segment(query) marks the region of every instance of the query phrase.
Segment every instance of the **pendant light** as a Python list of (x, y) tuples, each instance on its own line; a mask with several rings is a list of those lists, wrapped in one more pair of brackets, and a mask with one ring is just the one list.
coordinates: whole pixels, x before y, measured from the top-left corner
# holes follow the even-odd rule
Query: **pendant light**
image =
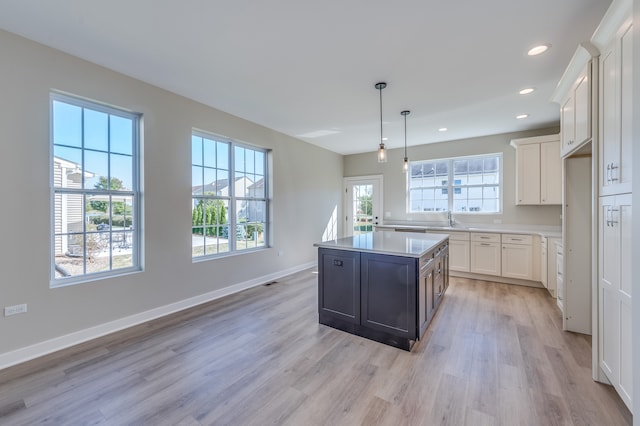
[(408, 171), (409, 167), (409, 162), (407, 154), (407, 120), (407, 115), (411, 113), (410, 112), (409, 110), (405, 110), (401, 112), (401, 115), (404, 116), (404, 152), (403, 169), (404, 174)]
[(388, 85), (384, 82), (380, 82), (375, 84), (375, 88), (379, 90), (380, 98), (380, 142), (378, 152), (378, 162), (383, 163), (387, 162), (387, 154), (384, 143), (383, 138), (383, 133), (382, 110), (382, 90)]

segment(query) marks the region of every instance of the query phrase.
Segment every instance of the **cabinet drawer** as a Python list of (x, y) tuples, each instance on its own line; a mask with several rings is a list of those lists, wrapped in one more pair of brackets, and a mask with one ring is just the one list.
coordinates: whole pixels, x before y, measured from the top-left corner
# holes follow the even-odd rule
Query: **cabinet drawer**
[(449, 235), (449, 240), (462, 241), (469, 241), (470, 237), (470, 233), (468, 232), (447, 232)]
[(500, 234), (494, 233), (471, 233), (471, 241), (478, 242), (495, 242), (500, 243)]
[(510, 234), (503, 234), (502, 237), (502, 243), (515, 244), (532, 245), (532, 236), (530, 235)]

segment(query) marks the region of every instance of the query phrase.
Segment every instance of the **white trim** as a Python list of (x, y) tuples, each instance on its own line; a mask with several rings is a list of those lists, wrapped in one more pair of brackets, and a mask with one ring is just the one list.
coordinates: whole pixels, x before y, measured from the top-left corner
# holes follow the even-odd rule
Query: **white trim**
[(137, 325), (212, 301), (247, 289), (265, 284), (288, 275), (316, 266), (316, 261), (313, 261), (233, 285), (156, 308), (75, 332), (5, 353), (0, 354), (0, 370), (82, 343)]

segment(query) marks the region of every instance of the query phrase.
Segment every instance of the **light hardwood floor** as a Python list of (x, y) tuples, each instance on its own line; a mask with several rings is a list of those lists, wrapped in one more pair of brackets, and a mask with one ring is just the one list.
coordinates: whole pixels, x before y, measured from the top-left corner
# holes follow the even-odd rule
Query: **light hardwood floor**
[(0, 371), (0, 425), (62, 424), (155, 425), (266, 425), (271, 424), (314, 425), (629, 425), (633, 419), (611, 388), (591, 381), (590, 337), (560, 331), (561, 315), (546, 290), (465, 279), (454, 278), (436, 317), (423, 338), (410, 353), (323, 326), (317, 322), (317, 276), (306, 270), (273, 284), (256, 288), (14, 367)]

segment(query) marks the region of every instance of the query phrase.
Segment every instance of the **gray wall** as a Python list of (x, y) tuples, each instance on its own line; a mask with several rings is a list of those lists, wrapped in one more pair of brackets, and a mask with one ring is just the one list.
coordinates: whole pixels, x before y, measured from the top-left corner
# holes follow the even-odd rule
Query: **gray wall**
[[(0, 316), (0, 357), (10, 351), (228, 287), (297, 268), (315, 261), (313, 242), (320, 240), (331, 213), (340, 202), (343, 170), (341, 156), (195, 102), (0, 30), (0, 143), (2, 147), (0, 224), (2, 231), (0, 265), (0, 306), (28, 303), (28, 313), (8, 317)], [(50, 237), (49, 92), (57, 90), (143, 113), (143, 200), (144, 272), (60, 288), (49, 289)], [(247, 254), (193, 263), (191, 257), (191, 167), (190, 138), (193, 127), (273, 150), (272, 248)]]
[[(504, 224), (515, 224), (561, 226), (561, 206), (515, 206), (515, 149), (509, 145), (511, 139), (559, 133), (559, 126), (548, 129), (504, 134), (408, 147), (409, 160), (423, 160), (492, 153), (503, 153), (503, 214), (455, 214), (456, 220), (461, 223), (495, 223), (499, 221)], [(344, 174), (349, 177), (371, 175), (383, 175), (383, 211), (391, 214), (390, 218), (385, 215), (385, 222), (403, 222), (408, 221), (417, 222), (432, 221), (435, 215), (411, 214), (406, 213), (406, 176), (401, 169), (404, 149), (391, 149), (388, 154), (388, 163), (379, 164), (374, 153), (355, 154), (344, 157)]]

